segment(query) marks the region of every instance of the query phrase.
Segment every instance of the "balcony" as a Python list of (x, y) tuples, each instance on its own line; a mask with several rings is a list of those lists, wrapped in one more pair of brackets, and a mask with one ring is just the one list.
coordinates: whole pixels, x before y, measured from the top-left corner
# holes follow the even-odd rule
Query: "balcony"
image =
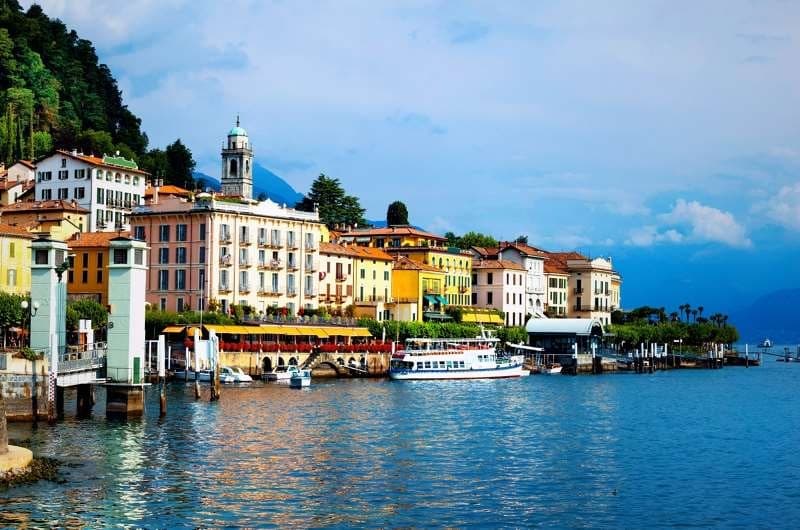
[(275, 239), (270, 240), (272, 241), (267, 241), (266, 246), (269, 248), (278, 249), (282, 247), (281, 242), (279, 238)]
[(239, 241), (239, 245), (242, 246), (249, 246), (251, 243), (249, 237), (240, 237)]
[(286, 245), (287, 249), (291, 250), (295, 250), (299, 249), (299, 244), (294, 240), (287, 240)]
[(245, 284), (239, 286), (239, 293), (245, 294), (243, 293), (249, 293), (250, 291), (249, 285)]
[(459, 288), (459, 292), (463, 294), (468, 292), (469, 291), (469, 287), (463, 286)]
[(337, 273), (336, 277), (336, 281), (339, 282), (343, 282), (347, 280), (348, 279), (348, 275), (346, 274), (339, 274)]
[(266, 239), (259, 238), (258, 241), (258, 246), (261, 247), (265, 247), (269, 246), (268, 244), (268, 240)]
[(305, 299), (306, 298), (313, 298), (317, 296), (317, 293), (315, 289), (306, 289), (304, 292)]
[(305, 247), (306, 251), (311, 252), (315, 252), (317, 249), (316, 243), (313, 241), (306, 241)]
[[(370, 305), (376, 305), (379, 303), (388, 301), (383, 297), (385, 296), (369, 296), (361, 298), (361, 296), (355, 300), (355, 304)], [(391, 302), (391, 297), (388, 302)]]
[(297, 289), (294, 287), (287, 287), (286, 293), (288, 297), (293, 297), (297, 296)]
[(231, 290), (229, 285), (227, 284), (223, 284), (221, 283), (218, 290), (219, 290), (220, 293), (227, 293)]
[(283, 267), (282, 266), (281, 260), (277, 259), (272, 259), (274, 260), (270, 260), (267, 264), (267, 268), (270, 270), (279, 270)]
[(574, 294), (580, 294), (584, 293), (584, 289), (582, 288), (574, 288), (573, 291)]
[(220, 256), (220, 265), (223, 266), (229, 266), (232, 264), (232, 260), (231, 255)]
[(280, 289), (278, 285), (271, 285), (273, 286), (260, 287), (258, 291), (258, 296), (275, 297), (279, 296), (282, 294)]
[(239, 262), (239, 266), (243, 268), (249, 268), (251, 265), (250, 261), (247, 259), (242, 259), (240, 258)]
[(441, 288), (436, 288), (424, 287), (423, 289), (423, 293), (427, 295), (442, 295), (443, 293)]
[(230, 233), (221, 233), (220, 236), (220, 242), (223, 243), (230, 243), (231, 241), (231, 237)]
[(299, 270), (299, 267), (297, 263), (295, 262), (288, 262), (287, 265), (287, 270), (293, 272)]
[(265, 269), (269, 268), (269, 263), (264, 261), (259, 261), (257, 265), (258, 268), (261, 269)]
[(317, 268), (316, 263), (312, 262), (307, 262), (306, 265), (305, 270), (306, 268), (306, 272), (316, 272)]

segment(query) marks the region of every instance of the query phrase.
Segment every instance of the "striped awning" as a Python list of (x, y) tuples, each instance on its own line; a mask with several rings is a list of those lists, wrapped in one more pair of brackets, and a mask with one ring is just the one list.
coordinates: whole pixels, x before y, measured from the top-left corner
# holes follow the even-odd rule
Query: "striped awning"
[(465, 310), (462, 315), (462, 322), (486, 324), (496, 324), (501, 325), (504, 323), (502, 318), (497, 314), (493, 312), (479, 311), (471, 311)]
[(183, 332), (186, 326), (168, 326), (163, 329), (161, 333), (167, 334), (174, 333), (179, 333)]

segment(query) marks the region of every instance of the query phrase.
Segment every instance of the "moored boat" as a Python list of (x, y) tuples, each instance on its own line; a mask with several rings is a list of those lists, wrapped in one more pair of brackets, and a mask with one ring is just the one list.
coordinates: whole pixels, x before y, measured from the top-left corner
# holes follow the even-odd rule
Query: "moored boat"
[(546, 364), (540, 368), (540, 373), (544, 375), (554, 375), (562, 373), (562, 366), (556, 362)]
[[(186, 380), (191, 381), (210, 382), (214, 373), (207, 368), (196, 373), (195, 371), (189, 369), (188, 378), (186, 372), (182, 370), (175, 372), (174, 377), (176, 381)], [(233, 376), (222, 371), (220, 372), (220, 383), (232, 383), (236, 381)]]
[(523, 369), (523, 356), (498, 354), (497, 349), (499, 339), (487, 336), (484, 332), (481, 337), (470, 339), (447, 339), (411, 338), (406, 340), (404, 349), (393, 354), (389, 369), (389, 378), (396, 380), (478, 379), (489, 378), (508, 378), (526, 376), (528, 371)]
[(300, 369), (295, 365), (285, 366), (277, 367), (274, 371), (263, 374), (263, 379), (269, 381), (273, 381), (281, 383), (288, 383), (292, 376)]
[(289, 378), (289, 384), (290, 388), (299, 388), (306, 387), (310, 386), (311, 382), (311, 369), (299, 369)]
[(221, 369), (221, 379), (223, 375), (227, 377), (226, 378), (225, 382), (237, 383), (252, 382), (252, 377), (244, 373), (240, 367), (233, 367), (223, 366)]

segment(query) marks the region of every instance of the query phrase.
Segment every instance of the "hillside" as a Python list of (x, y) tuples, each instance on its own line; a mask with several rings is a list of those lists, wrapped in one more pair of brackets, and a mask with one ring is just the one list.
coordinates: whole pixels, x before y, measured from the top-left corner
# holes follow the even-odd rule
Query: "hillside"
[(731, 314), (730, 321), (736, 325), (740, 332), (742, 342), (755, 343), (766, 337), (770, 338), (774, 344), (800, 344), (800, 314), (793, 308), (800, 298), (800, 288), (775, 291), (759, 298), (749, 305)]
[[(293, 206), (303, 198), (303, 194), (298, 192), (282, 178), (268, 169), (255, 162), (253, 166), (253, 176), (254, 198), (256, 198), (263, 193), (271, 200), (277, 203)], [(219, 179), (200, 172), (194, 172), (193, 176), (196, 181), (202, 179), (204, 182), (205, 187), (209, 187), (215, 190), (220, 190), (221, 186)]]
[(141, 122), (123, 103), (120, 90), (108, 67), (99, 63), (92, 42), (80, 38), (75, 31), (69, 31), (61, 21), (48, 18), (37, 4), (24, 13), (17, 0), (4, 0), (0, 5), (0, 160), (9, 163), (21, 158), (33, 159), (59, 147), (69, 148), (78, 147), (86, 152), (109, 153), (118, 150), (128, 158), (144, 154), (149, 139), (140, 129)]

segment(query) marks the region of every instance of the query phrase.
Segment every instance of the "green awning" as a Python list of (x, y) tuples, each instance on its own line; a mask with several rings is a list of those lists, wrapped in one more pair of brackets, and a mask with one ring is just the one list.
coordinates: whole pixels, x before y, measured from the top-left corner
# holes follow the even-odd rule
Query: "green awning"
[(438, 295), (436, 296), (438, 300), (442, 305), (446, 305), (448, 303), (446, 297), (442, 295)]
[(423, 318), (429, 320), (447, 321), (452, 320), (451, 316), (446, 314), (434, 312), (423, 312)]

